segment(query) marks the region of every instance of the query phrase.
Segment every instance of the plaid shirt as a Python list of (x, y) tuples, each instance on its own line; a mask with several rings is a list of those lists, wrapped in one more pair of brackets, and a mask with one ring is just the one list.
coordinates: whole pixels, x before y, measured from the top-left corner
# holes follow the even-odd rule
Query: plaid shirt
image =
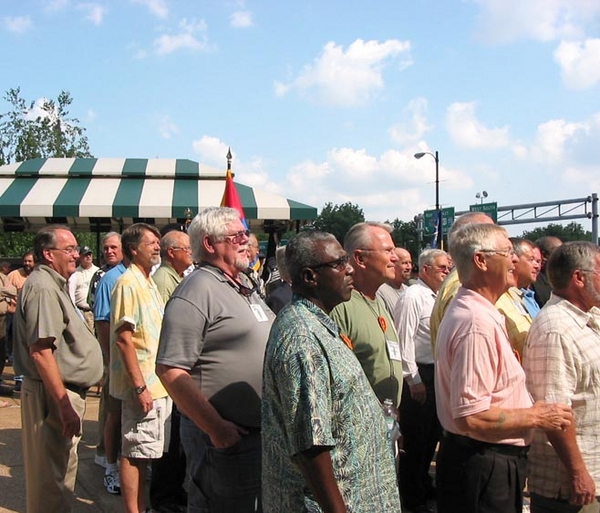
[[(566, 403), (572, 406), (575, 419), (576, 441), (588, 471), (594, 480), (596, 490), (600, 490), (600, 310), (594, 306), (588, 313), (584, 312), (565, 299), (553, 294), (550, 300), (536, 317), (528, 334), (523, 362), (527, 377), (527, 386), (535, 400)], [(531, 492), (550, 498), (568, 499), (571, 492), (571, 480), (565, 467), (542, 430), (536, 431), (529, 455), (529, 488)]]

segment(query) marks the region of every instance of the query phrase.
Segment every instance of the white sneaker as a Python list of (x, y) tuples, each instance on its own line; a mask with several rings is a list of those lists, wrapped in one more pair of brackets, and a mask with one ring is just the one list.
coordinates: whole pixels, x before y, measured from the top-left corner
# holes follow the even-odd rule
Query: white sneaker
[(118, 471), (114, 471), (109, 473), (105, 474), (104, 479), (104, 485), (108, 493), (115, 495), (119, 495), (121, 492), (120, 484), (120, 480)]
[(106, 468), (107, 466), (107, 461), (105, 456), (101, 455), (95, 454), (94, 459), (94, 463), (97, 465), (103, 467), (101, 468)]

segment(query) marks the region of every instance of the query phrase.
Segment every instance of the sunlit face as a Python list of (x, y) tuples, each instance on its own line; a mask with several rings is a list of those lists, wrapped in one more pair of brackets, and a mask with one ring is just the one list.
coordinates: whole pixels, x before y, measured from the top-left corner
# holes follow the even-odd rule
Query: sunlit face
[(521, 255), (518, 256), (514, 271), (517, 287), (522, 288), (526, 288), (536, 281), (536, 280), (541, 268), (541, 256), (539, 250), (527, 244), (523, 244)]
[(446, 277), (451, 270), (449, 258), (443, 255), (440, 255), (434, 259), (432, 263), (424, 265), (424, 267), (421, 278), (435, 292), (437, 292)]
[(48, 266), (55, 270), (59, 274), (63, 277), (68, 280), (71, 275), (76, 271), (77, 264), (77, 260), (79, 256), (77, 242), (74, 236), (70, 231), (62, 229), (56, 229), (55, 234), (56, 241), (54, 248), (47, 249), (43, 250), (44, 258)]
[(250, 262), (254, 262), (259, 253), (259, 246), (258, 241), (255, 235), (251, 234), (250, 234), (248, 243), (247, 244), (248, 253), (250, 261)]
[(394, 280), (396, 272), (395, 265), (398, 260), (395, 250), (394, 244), (390, 234), (383, 228), (371, 226), (369, 229), (371, 236), (369, 246), (358, 250), (361, 253), (366, 269), (372, 279), (380, 284), (389, 281)]
[(406, 250), (402, 248), (396, 248), (395, 252), (398, 259), (395, 265), (395, 277), (394, 282), (398, 287), (402, 284), (408, 284), (412, 274), (413, 266), (411, 254)]
[(120, 237), (116, 236), (112, 236), (105, 240), (103, 247), (103, 252), (105, 261), (108, 266), (113, 267), (120, 263), (123, 259), (122, 247)]
[(160, 240), (154, 233), (148, 230), (144, 230), (143, 235), (138, 245), (131, 248), (132, 260), (136, 265), (148, 272), (152, 269), (152, 267), (160, 263)]
[(217, 240), (211, 241), (214, 249), (214, 253), (211, 259), (211, 263), (234, 277), (240, 272), (246, 270), (249, 266), (250, 262), (247, 249), (249, 237), (243, 224), (239, 219), (228, 224), (225, 231), (225, 235), (221, 237)]
[(513, 250), (512, 243), (505, 234), (498, 233), (496, 237), (496, 241), (494, 247), (489, 249), (494, 251), (485, 252), (485, 261), (487, 265), (487, 274), (492, 285), (501, 293), (516, 285), (516, 281), (514, 273), (515, 265), (517, 261), (517, 257)]
[(192, 264), (190, 241), (188, 234), (184, 232), (173, 232), (167, 235), (175, 242), (175, 245), (171, 247), (167, 250), (168, 257), (171, 265), (180, 275)]

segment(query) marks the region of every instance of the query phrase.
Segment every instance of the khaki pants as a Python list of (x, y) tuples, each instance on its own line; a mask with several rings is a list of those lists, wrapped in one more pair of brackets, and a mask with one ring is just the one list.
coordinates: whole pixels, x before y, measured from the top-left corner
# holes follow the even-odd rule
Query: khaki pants
[[(25, 472), (27, 513), (60, 513), (72, 511), (78, 462), (77, 449), (80, 437), (66, 438), (62, 436), (62, 426), (57, 406), (47, 394), (41, 381), (24, 378), (21, 395), (22, 438)], [(85, 413), (85, 401), (77, 394), (67, 390), (69, 401), (82, 420)]]

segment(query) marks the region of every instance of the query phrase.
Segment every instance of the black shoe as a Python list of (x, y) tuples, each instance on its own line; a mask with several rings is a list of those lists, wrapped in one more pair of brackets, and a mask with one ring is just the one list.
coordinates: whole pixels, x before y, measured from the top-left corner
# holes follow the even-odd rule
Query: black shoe
[(11, 387), (7, 385), (0, 385), (0, 396), (12, 397), (14, 391), (13, 387)]

